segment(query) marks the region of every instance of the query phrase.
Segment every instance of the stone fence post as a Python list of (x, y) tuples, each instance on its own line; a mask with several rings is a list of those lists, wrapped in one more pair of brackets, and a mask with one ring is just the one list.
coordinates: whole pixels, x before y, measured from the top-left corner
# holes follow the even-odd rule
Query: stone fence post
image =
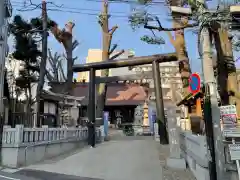
[(23, 141), (23, 135), (24, 129), (24, 125), (16, 125), (15, 128), (16, 129), (15, 134), (15, 143), (17, 146), (21, 144)]
[(154, 123), (154, 137), (155, 141), (160, 141), (160, 139), (158, 127), (158, 123), (156, 123), (158, 122)]
[(43, 125), (42, 127), (44, 130), (44, 135), (43, 139), (44, 141), (48, 141), (49, 140), (49, 136), (48, 125)]

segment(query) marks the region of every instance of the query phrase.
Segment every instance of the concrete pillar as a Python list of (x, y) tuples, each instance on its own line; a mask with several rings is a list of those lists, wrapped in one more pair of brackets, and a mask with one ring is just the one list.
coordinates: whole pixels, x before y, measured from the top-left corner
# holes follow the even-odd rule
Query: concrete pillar
[(170, 156), (167, 160), (167, 166), (172, 168), (185, 169), (186, 169), (186, 164), (185, 159), (181, 158), (180, 156), (181, 152), (180, 148), (179, 135), (180, 135), (179, 130), (180, 130), (177, 124), (176, 106), (172, 106), (168, 108), (167, 115), (168, 121), (167, 119), (168, 125), (169, 142), (170, 148)]

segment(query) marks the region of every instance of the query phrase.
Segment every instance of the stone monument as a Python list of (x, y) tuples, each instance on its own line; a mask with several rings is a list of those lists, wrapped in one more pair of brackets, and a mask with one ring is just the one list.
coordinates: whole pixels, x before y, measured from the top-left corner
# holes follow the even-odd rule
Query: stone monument
[(186, 163), (184, 158), (181, 158), (181, 154), (179, 138), (180, 134), (180, 128), (178, 125), (177, 118), (176, 107), (175, 106), (171, 106), (167, 108), (167, 114), (168, 130), (169, 138), (170, 154), (169, 158), (167, 160), (167, 166), (173, 168), (182, 169), (186, 169)]
[(134, 124), (133, 122), (134, 126), (134, 131), (135, 135), (142, 135), (143, 132), (142, 129), (141, 125), (143, 124), (143, 107), (142, 105), (138, 105), (135, 109), (134, 114)]

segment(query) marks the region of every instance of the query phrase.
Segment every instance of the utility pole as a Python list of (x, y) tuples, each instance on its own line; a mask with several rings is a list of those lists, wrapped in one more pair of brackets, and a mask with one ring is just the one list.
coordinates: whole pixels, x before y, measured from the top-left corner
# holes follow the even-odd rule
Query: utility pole
[(4, 76), (5, 58), (5, 49), (6, 43), (5, 41), (6, 37), (5, 30), (6, 26), (5, 21), (6, 14), (5, 13), (5, 1), (1, 0), (3, 1), (0, 1), (0, 86), (1, 84), (0, 91), (0, 118), (3, 118), (3, 108), (4, 110), (3, 102), (3, 98), (4, 92), (3, 94), (4, 88)]
[(202, 64), (203, 68), (204, 82), (206, 90), (205, 100), (204, 105), (204, 117), (206, 125), (207, 142), (209, 151), (210, 151), (211, 159), (209, 164), (210, 172), (210, 180), (221, 180), (225, 179), (224, 177), (225, 173), (224, 168), (224, 161), (225, 161), (223, 144), (221, 136), (220, 113), (219, 106), (218, 108), (217, 89), (216, 82), (214, 76), (213, 66), (213, 62), (211, 56), (211, 48), (210, 37), (209, 28), (204, 27), (201, 32), (201, 33), (203, 56)]
[[(7, 45), (8, 27), (8, 23), (6, 19), (10, 17), (11, 17), (12, 11), (12, 9), (10, 1), (1, 0), (0, 3), (0, 119), (3, 120), (4, 110), (3, 100), (4, 96), (4, 85), (5, 67), (5, 60), (7, 53), (7, 49), (8, 45)], [(2, 128), (2, 123), (1, 126)]]
[(36, 117), (34, 121), (34, 127), (41, 125), (40, 118), (40, 100), (41, 92), (43, 88), (45, 79), (46, 70), (47, 52), (47, 40), (48, 36), (47, 21), (47, 14), (46, 1), (44, 0), (42, 0), (42, 30), (43, 28), (42, 35), (42, 56), (40, 64), (40, 73), (39, 80), (37, 88), (36, 97)]

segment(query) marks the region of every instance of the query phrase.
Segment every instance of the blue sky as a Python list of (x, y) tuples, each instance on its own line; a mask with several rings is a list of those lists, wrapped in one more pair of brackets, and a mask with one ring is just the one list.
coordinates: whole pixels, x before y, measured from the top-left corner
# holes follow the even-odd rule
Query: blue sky
[[(58, 5), (63, 5), (62, 11), (73, 11), (71, 12), (64, 12), (48, 11), (48, 16), (59, 24), (62, 29), (65, 23), (70, 20), (74, 22), (76, 25), (74, 29), (74, 38), (78, 40), (80, 44), (73, 54), (79, 57), (75, 63), (84, 63), (88, 49), (101, 49), (101, 28), (97, 21), (97, 16), (100, 12), (102, 7), (100, 0), (50, 0)], [(147, 44), (141, 41), (140, 37), (144, 35), (151, 34), (150, 32), (142, 28), (138, 29), (137, 31), (133, 31), (129, 25), (127, 16), (130, 14), (132, 8), (137, 6), (133, 3), (110, 3), (109, 10), (112, 15), (110, 19), (110, 26), (116, 25), (120, 26), (114, 35), (113, 42), (118, 44), (120, 49), (133, 49), (136, 56), (140, 56), (147, 55), (174, 52), (174, 48), (170, 43), (165, 33), (163, 32), (157, 34), (165, 39), (166, 44), (160, 46)], [(197, 48), (197, 39), (195, 34), (193, 34), (191, 30), (186, 30), (186, 38), (187, 48), (190, 60), (192, 71), (201, 73), (201, 62), (198, 55)], [(162, 24), (166, 27), (171, 27), (172, 23), (168, 15), (169, 11), (165, 5), (161, 3), (148, 6), (148, 11), (154, 14), (157, 14)], [(14, 10), (12, 15), (21, 14), (26, 20), (41, 15), (41, 11), (40, 9), (32, 11), (20, 12), (16, 9), (20, 9), (23, 4), (24, 0), (11, 0)], [(48, 41), (48, 47), (60, 53), (65, 52), (61, 44), (60, 44), (51, 36)], [(35, 3), (41, 3), (41, 0), (31, 0)], [(10, 46), (12, 46), (12, 40), (10, 40)], [(49, 8), (54, 8), (51, 4)], [(210, 3), (213, 5), (216, 3), (212, 2)]]

